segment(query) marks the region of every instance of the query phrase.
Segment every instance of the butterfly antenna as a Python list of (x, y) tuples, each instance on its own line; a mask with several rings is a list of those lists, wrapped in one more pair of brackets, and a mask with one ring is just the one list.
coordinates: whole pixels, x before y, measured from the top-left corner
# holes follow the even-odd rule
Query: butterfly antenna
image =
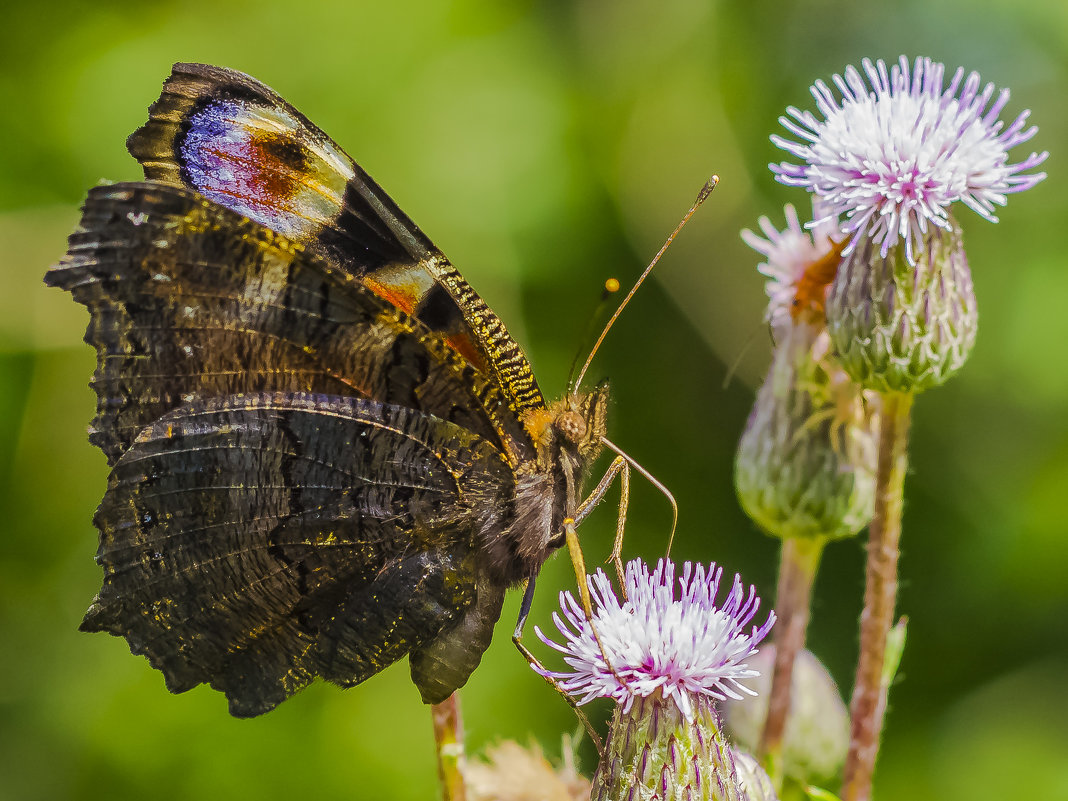
[(719, 176), (713, 175), (703, 186), (693, 204), (651, 262), (639, 277), (631, 289), (621, 302), (605, 326), (595, 343), (575, 381), (573, 391), (577, 391), (594, 357), (610, 329), (664, 253), (687, 222), (715, 188), (719, 181)]
[(672, 508), (673, 518), (666, 555), (670, 557), (670, 554), (678, 518), (678, 509), (676, 500), (670, 490), (635, 460), (604, 436), (599, 438), (602, 445), (625, 460), (628, 465), (647, 480), (666, 497)]
[(580, 340), (580, 345), (575, 353), (568, 372), (567, 382), (568, 394), (573, 392), (573, 380), (580, 356), (584, 352), (594, 333), (594, 327), (601, 317), (605, 304), (610, 297), (620, 289), (620, 282), (615, 278), (609, 278), (605, 281), (601, 297), (589, 319), (586, 330)]

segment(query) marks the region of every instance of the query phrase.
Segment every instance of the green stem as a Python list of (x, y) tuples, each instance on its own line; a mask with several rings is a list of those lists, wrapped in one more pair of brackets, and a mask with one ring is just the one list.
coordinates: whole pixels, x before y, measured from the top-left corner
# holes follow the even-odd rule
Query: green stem
[(759, 752), (778, 791), (782, 782), (781, 759), (783, 739), (790, 707), (793, 669), (797, 655), (804, 647), (811, 606), (811, 591), (826, 539), (795, 537), (784, 540), (781, 548), (780, 567), (775, 607), (777, 619), (774, 630), (775, 660), (767, 714), (759, 748)]
[(879, 447), (874, 515), (869, 529), (864, 606), (860, 622), (860, 650), (850, 710), (851, 726), (850, 746), (844, 770), (841, 798), (845, 801), (868, 801), (871, 796), (871, 785), (887, 701), (887, 689), (882, 681), (888, 635), (894, 622), (904, 479), (907, 467), (907, 445), (912, 400), (912, 394), (884, 393), (883, 400)]
[(462, 718), (458, 693), (455, 692), (444, 701), (431, 707), (439, 776), (441, 782), (443, 801), (465, 801), (466, 795), (462, 772), (464, 756)]

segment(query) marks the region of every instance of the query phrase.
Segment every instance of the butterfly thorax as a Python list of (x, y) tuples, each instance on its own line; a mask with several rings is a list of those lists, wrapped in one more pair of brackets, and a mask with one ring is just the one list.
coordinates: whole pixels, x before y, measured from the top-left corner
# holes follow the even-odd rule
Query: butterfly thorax
[(589, 392), (572, 394), (541, 409), (529, 412), (523, 420), (535, 448), (535, 457), (519, 464), (516, 470), (516, 493), (507, 523), (499, 528), (500, 518), (481, 530), (481, 546), (486, 556), (485, 568), (495, 581), (512, 584), (525, 579), (536, 573), (547, 558), (563, 544), (563, 523), (566, 518), (574, 517), (582, 498), (583, 484), (590, 466), (600, 453), (605, 433), (609, 392), (606, 380)]

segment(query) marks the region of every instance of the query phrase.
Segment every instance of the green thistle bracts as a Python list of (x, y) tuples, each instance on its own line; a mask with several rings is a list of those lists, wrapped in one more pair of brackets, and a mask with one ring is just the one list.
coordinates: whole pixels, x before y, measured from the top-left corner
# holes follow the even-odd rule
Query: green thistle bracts
[(818, 537), (832, 539), (853, 536), (871, 520), (874, 491), (873, 407), (828, 356), (817, 353), (826, 341), (814, 327), (802, 323), (781, 327), (770, 371), (758, 394), (739, 445), (735, 466), (735, 485), (741, 503), (747, 514), (766, 532), (776, 537)]
[(709, 697), (694, 698), (693, 720), (687, 720), (673, 699), (664, 699), (659, 692), (647, 697), (637, 697), (627, 712), (622, 705), (616, 708), (610, 727), (605, 753), (593, 782), (591, 801), (649, 801), (654, 798), (665, 801), (752, 801), (736, 769), (734, 753), (724, 737), (718, 716)]
[(827, 306), (827, 326), (842, 367), (858, 384), (879, 392), (918, 392), (941, 384), (964, 364), (973, 346), (977, 329), (977, 309), (972, 279), (958, 226), (950, 217), (950, 231), (932, 226), (916, 256), (916, 265), (909, 265), (902, 243), (890, 248), (885, 258), (880, 255), (879, 245), (864, 237), (840, 265), (829, 294)]

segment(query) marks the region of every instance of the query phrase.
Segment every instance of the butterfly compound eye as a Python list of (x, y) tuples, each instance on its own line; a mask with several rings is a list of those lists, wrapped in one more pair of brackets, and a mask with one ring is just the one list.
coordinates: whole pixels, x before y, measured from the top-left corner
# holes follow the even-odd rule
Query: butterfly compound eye
[(564, 438), (573, 443), (577, 444), (581, 442), (586, 433), (587, 429), (586, 423), (579, 411), (569, 410), (560, 414), (556, 419), (554, 425)]

